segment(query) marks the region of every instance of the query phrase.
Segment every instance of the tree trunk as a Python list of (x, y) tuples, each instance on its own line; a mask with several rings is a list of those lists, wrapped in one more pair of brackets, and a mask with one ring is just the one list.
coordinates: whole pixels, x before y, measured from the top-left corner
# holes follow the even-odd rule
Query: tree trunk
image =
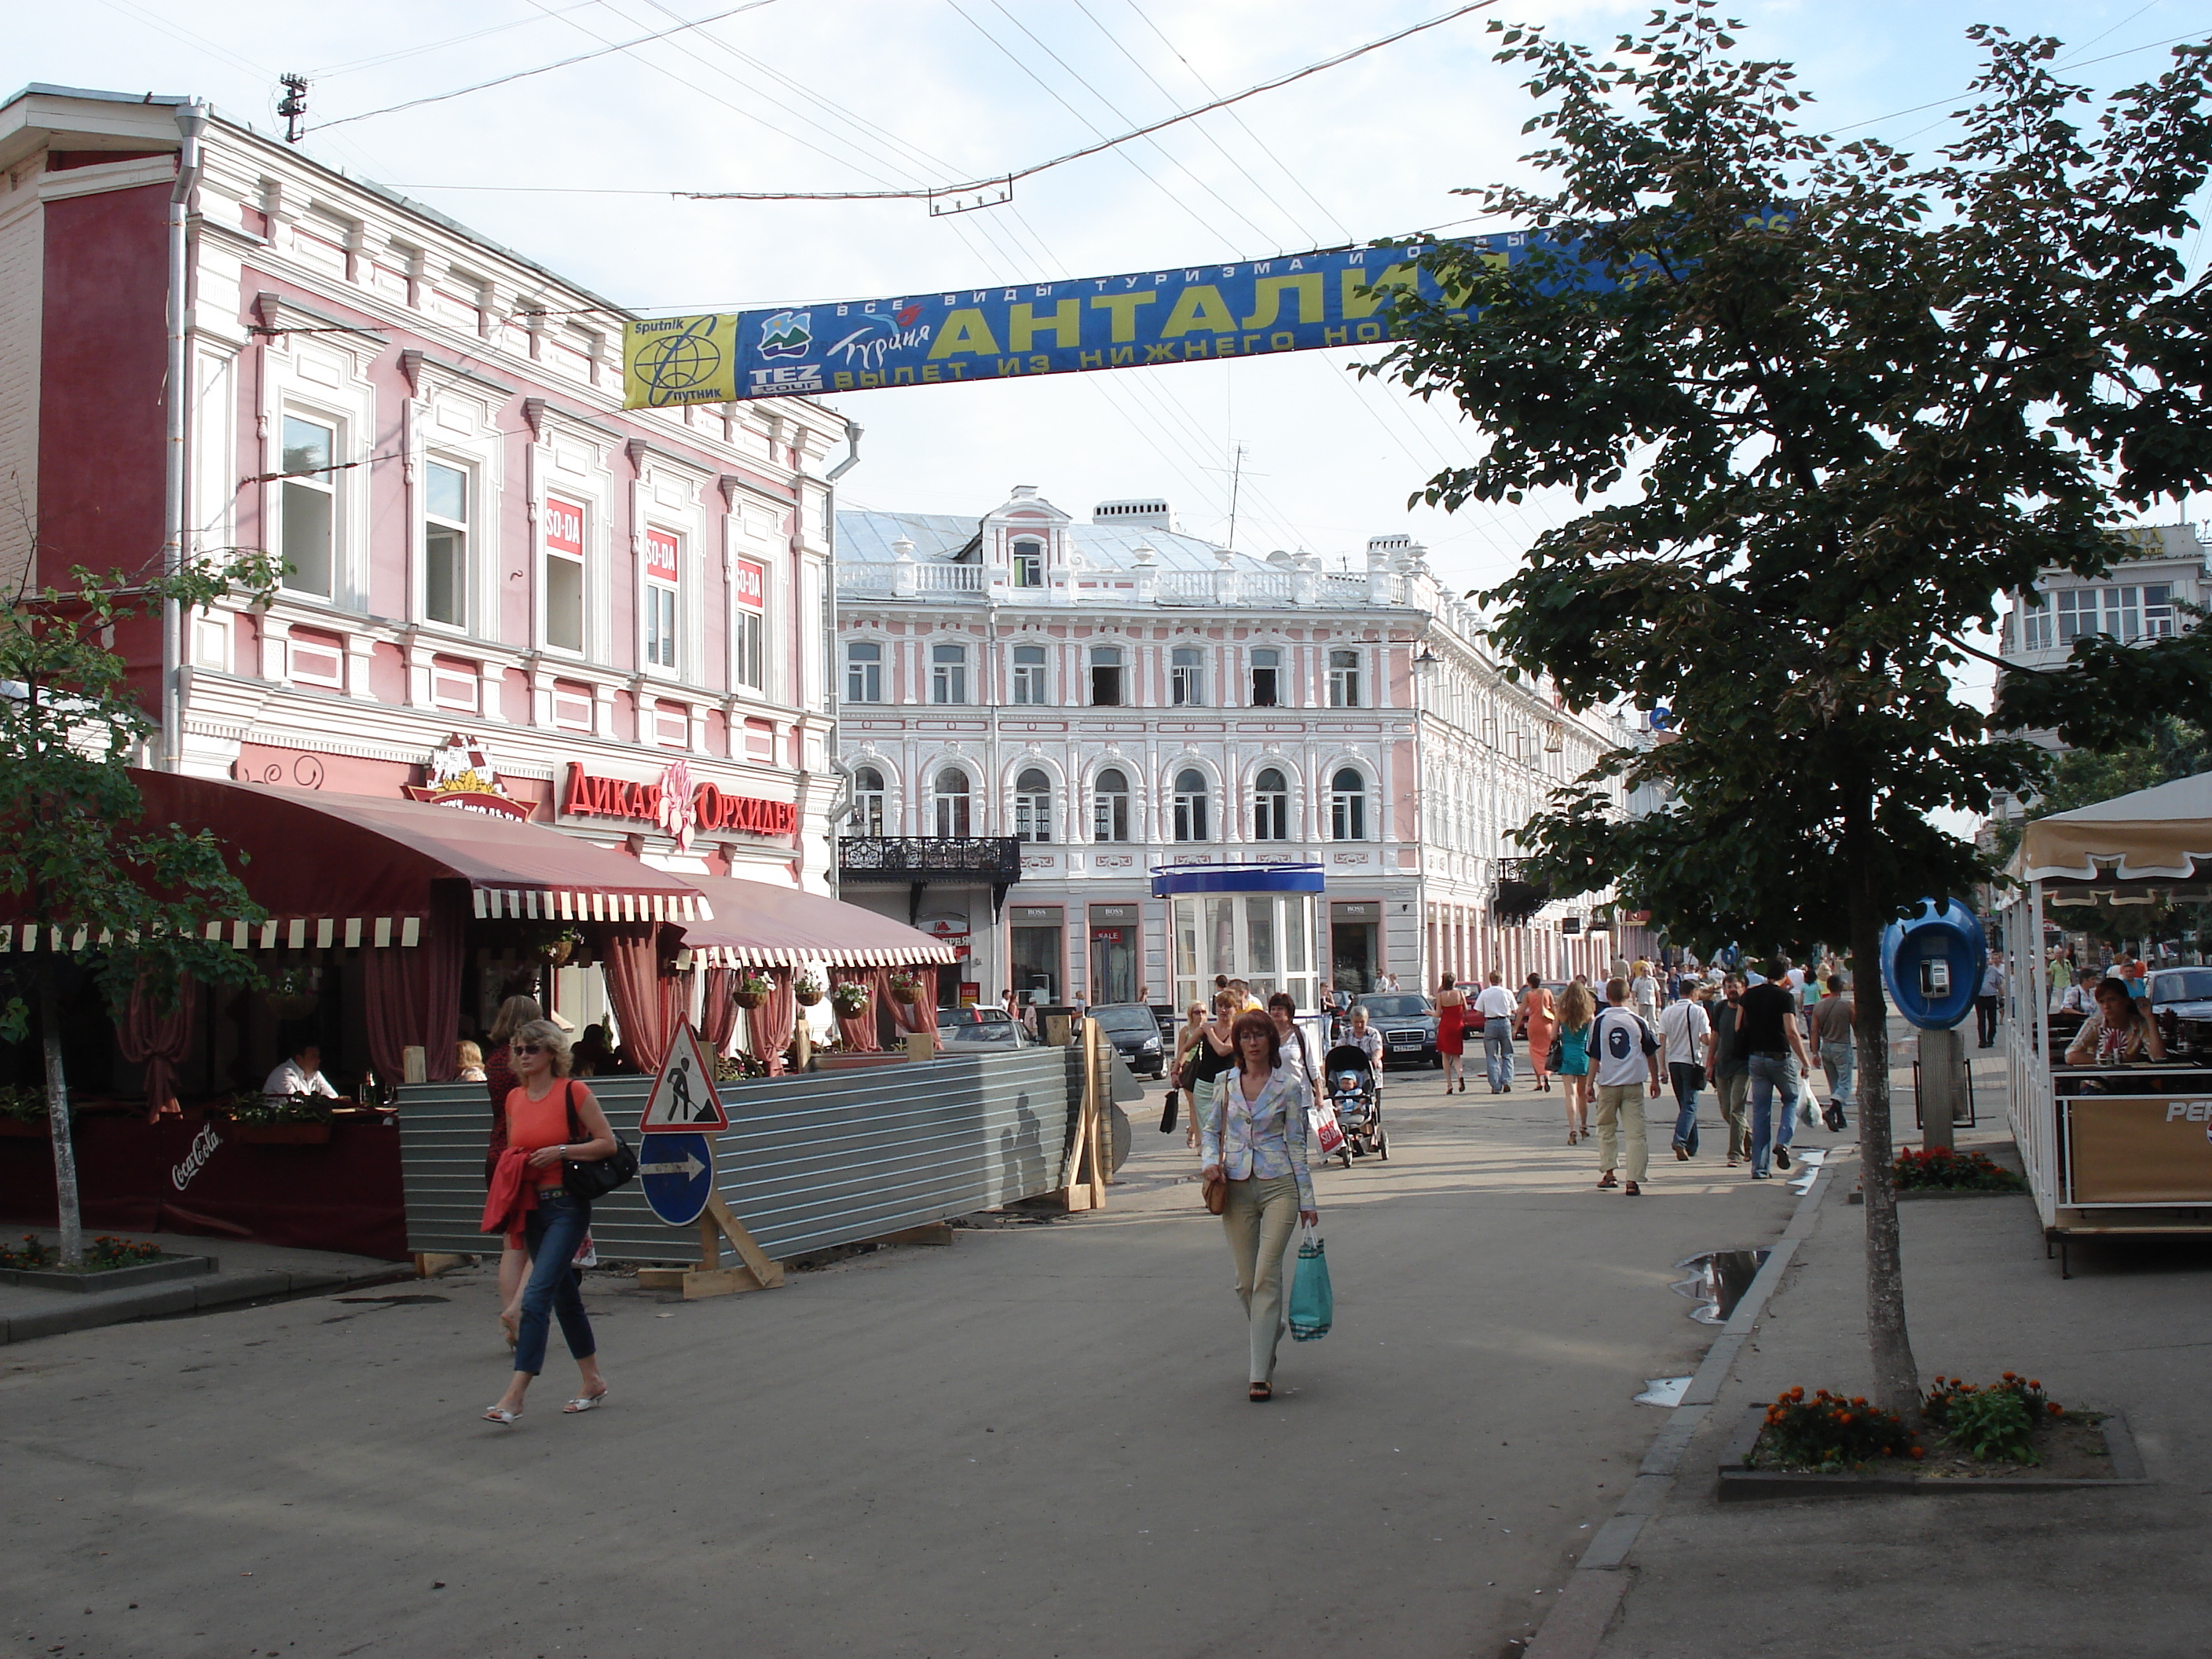
[(72, 1267), (83, 1266), (83, 1241), (60, 1027), (59, 1000), (52, 976), (41, 975), (40, 1012), (56, 1189), (59, 1243), (63, 1265)]
[(1846, 806), (1844, 846), (1857, 1053), (1859, 1135), (1866, 1232), (1867, 1322), (1876, 1404), (1902, 1417), (1917, 1411), (1922, 1399), (1906, 1322), (1894, 1180), (1886, 1002), (1881, 969), (1881, 939), (1887, 917), (1872, 891), (1870, 792), (1860, 787)]

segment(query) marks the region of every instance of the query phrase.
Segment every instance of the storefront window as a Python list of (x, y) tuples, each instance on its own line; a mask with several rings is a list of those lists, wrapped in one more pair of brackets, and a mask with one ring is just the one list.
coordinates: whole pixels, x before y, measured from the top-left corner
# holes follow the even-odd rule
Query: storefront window
[(1169, 921), (1176, 1006), (1182, 1010), (1195, 1000), (1211, 1006), (1215, 975), (1243, 979), (1262, 1000), (1278, 990), (1291, 994), (1302, 1011), (1312, 1011), (1317, 994), (1311, 938), (1316, 921), (1316, 896), (1301, 892), (1233, 895), (1181, 895), (1170, 898)]

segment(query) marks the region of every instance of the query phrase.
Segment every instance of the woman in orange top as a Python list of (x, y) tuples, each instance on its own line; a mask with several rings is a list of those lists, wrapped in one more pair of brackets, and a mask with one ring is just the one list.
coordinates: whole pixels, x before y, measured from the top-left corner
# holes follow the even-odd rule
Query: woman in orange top
[(514, 1031), (507, 1052), (518, 1083), (505, 1102), (506, 1146), (494, 1184), (496, 1192), (502, 1179), (535, 1188), (520, 1198), (532, 1270), (522, 1297), (512, 1381), (500, 1401), (483, 1413), (488, 1420), (510, 1425), (520, 1416), (527, 1389), (544, 1364), (551, 1319), (557, 1316), (568, 1346), (580, 1368), (580, 1392), (562, 1408), (571, 1413), (594, 1409), (604, 1402), (608, 1389), (597, 1362), (595, 1338), (583, 1304), (573, 1259), (590, 1224), (590, 1203), (569, 1195), (562, 1186), (564, 1161), (596, 1162), (613, 1155), (618, 1143), (591, 1090), (569, 1079), (569, 1044), (564, 1033), (549, 1020), (530, 1020)]

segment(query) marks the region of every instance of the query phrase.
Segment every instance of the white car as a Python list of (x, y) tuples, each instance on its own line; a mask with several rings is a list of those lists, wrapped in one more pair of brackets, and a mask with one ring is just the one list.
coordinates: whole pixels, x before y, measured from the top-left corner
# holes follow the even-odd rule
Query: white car
[(1025, 1028), (1000, 1008), (966, 1008), (940, 1015), (939, 1035), (945, 1046), (1014, 1048), (1035, 1046)]

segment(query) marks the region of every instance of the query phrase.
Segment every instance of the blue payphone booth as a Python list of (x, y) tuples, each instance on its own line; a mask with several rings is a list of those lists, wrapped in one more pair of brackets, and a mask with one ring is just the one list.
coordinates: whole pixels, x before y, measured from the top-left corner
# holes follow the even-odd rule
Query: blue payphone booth
[(1942, 904), (1925, 899), (1919, 916), (1890, 924), (1884, 933), (1881, 949), (1882, 974), (1892, 1002), (1912, 1025), (1928, 1030), (1949, 1030), (1962, 1023), (1972, 1010), (1988, 958), (1984, 928), (1972, 911), (1956, 898)]

